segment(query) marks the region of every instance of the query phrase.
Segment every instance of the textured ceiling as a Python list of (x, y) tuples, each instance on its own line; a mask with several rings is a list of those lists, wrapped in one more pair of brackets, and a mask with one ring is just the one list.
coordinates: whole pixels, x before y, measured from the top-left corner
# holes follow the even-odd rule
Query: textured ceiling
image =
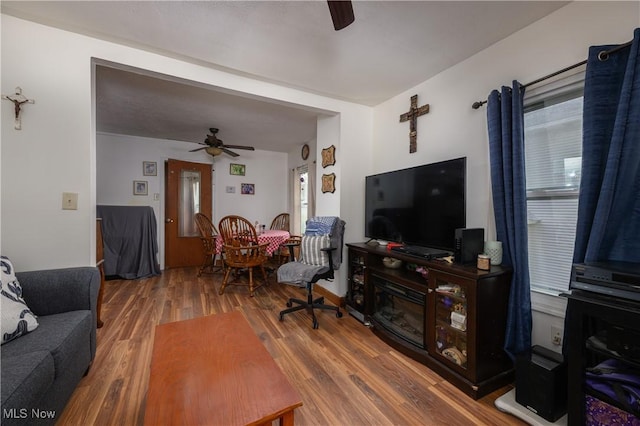
[(205, 88), (184, 82), (175, 81), (99, 65), (96, 70), (96, 114), (98, 131), (102, 132), (201, 143), (212, 126), (219, 129), (218, 138), (229, 145), (249, 145), (264, 150), (285, 152), (293, 146), (315, 139), (317, 114), (313, 112), (218, 91), (213, 88)]
[[(557, 1), (408, 1), (354, 1), (355, 22), (344, 30), (334, 32), (326, 1), (201, 1), (132, 1), (128, 2), (106, 1), (19, 1), (1, 1), (2, 12), (23, 18), (250, 77), (366, 105), (375, 105), (424, 81), (550, 13), (568, 3)], [(198, 142), (204, 138), (209, 127), (220, 127), (220, 139), (230, 144), (254, 144), (256, 148), (283, 151), (293, 144), (300, 144), (315, 137), (315, 118), (310, 112), (263, 101), (218, 92), (214, 90), (105, 67), (98, 72), (98, 131)]]

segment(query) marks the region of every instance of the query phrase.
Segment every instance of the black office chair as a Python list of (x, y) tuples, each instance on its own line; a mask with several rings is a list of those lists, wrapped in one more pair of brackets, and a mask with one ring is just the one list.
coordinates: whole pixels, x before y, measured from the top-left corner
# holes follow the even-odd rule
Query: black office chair
[[(307, 289), (307, 301), (291, 297), (286, 304), (287, 309), (281, 311), (279, 315), (280, 322), (284, 320), (284, 315), (304, 309), (312, 316), (313, 328), (317, 329), (319, 325), (315, 314), (314, 309), (329, 310), (335, 311), (337, 319), (343, 316), (338, 306), (324, 304), (324, 297), (313, 299), (313, 285), (320, 279), (330, 280), (334, 278), (334, 271), (339, 269), (342, 259), (342, 247), (345, 222), (336, 216), (329, 226), (328, 224), (331, 218), (323, 218), (312, 218), (307, 223), (307, 230), (316, 229), (308, 234), (303, 235), (300, 242), (300, 259), (294, 261), (293, 249), (290, 245), (291, 261), (279, 267), (277, 272), (278, 282), (298, 285)], [(315, 220), (323, 221), (328, 227), (322, 233), (322, 227), (314, 227)]]

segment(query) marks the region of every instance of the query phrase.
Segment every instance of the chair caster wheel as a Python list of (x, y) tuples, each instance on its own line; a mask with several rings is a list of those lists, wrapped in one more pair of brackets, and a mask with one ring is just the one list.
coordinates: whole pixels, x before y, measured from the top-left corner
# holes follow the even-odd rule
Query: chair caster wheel
[(279, 316), (279, 321), (283, 321), (284, 320), (284, 316), (285, 315), (281, 314)]
[(291, 306), (292, 308), (292, 302), (290, 301), (289, 300), (286, 304), (286, 306), (290, 308)]
[(337, 318), (341, 318), (343, 317), (343, 313), (339, 311), (336, 312), (336, 316)]
[(313, 324), (313, 329), (318, 329), (319, 327), (319, 323), (316, 321), (314, 321)]

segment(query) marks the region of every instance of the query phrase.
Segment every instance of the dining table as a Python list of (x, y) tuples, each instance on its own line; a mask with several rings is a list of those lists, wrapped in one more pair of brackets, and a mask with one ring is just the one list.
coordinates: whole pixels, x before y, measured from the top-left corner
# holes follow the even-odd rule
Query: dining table
[[(265, 230), (257, 235), (259, 244), (268, 243), (266, 249), (266, 253), (270, 256), (284, 243), (290, 238), (290, 234), (288, 231), (280, 230)], [(221, 235), (218, 235), (216, 239), (216, 251), (218, 254), (222, 252), (223, 244), (223, 239)]]

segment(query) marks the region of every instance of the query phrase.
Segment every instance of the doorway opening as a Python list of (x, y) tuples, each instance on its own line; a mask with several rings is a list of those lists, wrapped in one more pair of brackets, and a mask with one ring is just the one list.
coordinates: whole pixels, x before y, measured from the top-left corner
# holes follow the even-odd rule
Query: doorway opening
[(302, 235), (306, 229), (306, 222), (309, 214), (308, 210), (309, 206), (309, 179), (308, 166), (304, 165), (298, 167), (295, 169), (293, 190), (294, 196), (294, 219), (292, 225), (292, 232), (296, 235)]

